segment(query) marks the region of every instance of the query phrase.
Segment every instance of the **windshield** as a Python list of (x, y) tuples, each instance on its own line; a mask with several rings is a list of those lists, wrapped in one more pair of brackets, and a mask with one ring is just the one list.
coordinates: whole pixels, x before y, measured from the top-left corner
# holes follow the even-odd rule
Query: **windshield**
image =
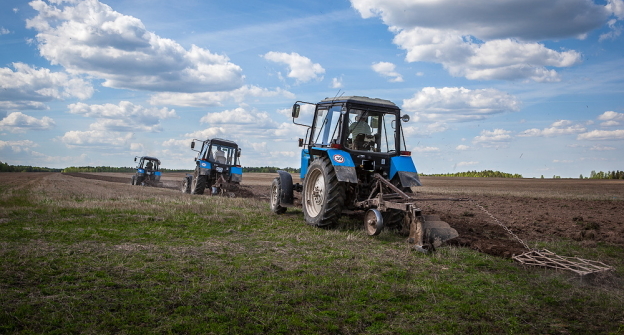
[(328, 110), (325, 108), (320, 108), (316, 111), (315, 124), (314, 123), (315, 134), (313, 134), (314, 144), (321, 146), (327, 146), (331, 143), (334, 143), (339, 137), (341, 106), (334, 106)]
[(237, 148), (229, 146), (220, 144), (212, 144), (210, 147), (208, 160), (214, 162), (222, 164), (232, 165), (236, 165), (236, 156)]
[(159, 164), (157, 160), (155, 160), (145, 159), (140, 162), (143, 164), (140, 164), (139, 168), (145, 168), (146, 170), (153, 171), (158, 171), (159, 167)]
[(396, 129), (397, 123), (395, 114), (389, 114), (377, 111), (355, 109), (351, 109), (348, 115), (349, 123), (348, 130), (349, 132), (346, 145), (349, 149), (361, 151), (383, 152), (387, 153), (396, 151)]

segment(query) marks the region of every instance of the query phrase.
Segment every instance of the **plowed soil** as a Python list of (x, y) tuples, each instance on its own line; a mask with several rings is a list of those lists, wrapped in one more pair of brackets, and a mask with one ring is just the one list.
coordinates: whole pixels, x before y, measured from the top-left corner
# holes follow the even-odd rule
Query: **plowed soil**
[[(469, 247), (495, 256), (508, 257), (528, 251), (523, 244), (506, 230), (504, 226), (532, 249), (537, 242), (567, 239), (573, 239), (590, 248), (600, 243), (624, 246), (624, 180), (533, 179), (464, 178), (442, 177), (422, 177), (423, 187), (414, 188), (416, 202), (425, 214), (437, 214), (459, 232), (460, 236), (447, 243)], [(277, 174), (249, 173), (244, 175), (242, 184), (234, 193), (239, 197), (252, 197), (268, 201), (271, 181)], [(115, 173), (74, 173), (69, 176), (94, 179), (110, 182), (113, 189), (117, 183), (130, 184), (131, 174)], [(179, 191), (184, 173), (166, 173), (162, 178), (164, 188), (175, 192)], [(468, 201), (453, 201), (459, 198), (468, 198)], [(292, 181), (300, 182), (295, 174)], [(426, 200), (431, 198), (449, 200)], [(6, 173), (0, 179), (6, 179)]]

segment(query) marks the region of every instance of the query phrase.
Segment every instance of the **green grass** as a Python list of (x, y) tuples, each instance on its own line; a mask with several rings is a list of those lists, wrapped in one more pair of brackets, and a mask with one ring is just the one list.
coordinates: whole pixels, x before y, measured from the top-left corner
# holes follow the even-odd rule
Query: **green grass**
[(603, 244), (589, 250), (571, 240), (541, 245), (555, 252), (603, 261), (615, 267), (617, 271), (588, 278), (565, 272), (523, 266), (506, 259), (496, 258), (465, 248), (445, 247), (430, 256), (409, 250), (402, 237), (389, 232), (370, 238), (362, 231), (359, 222), (345, 217), (336, 231), (305, 226), (301, 210), (290, 210), (283, 216), (272, 215), (266, 203), (253, 200), (181, 195), (118, 200), (93, 198), (86, 193), (64, 197), (58, 201), (50, 197), (37, 200), (26, 192), (2, 197), (0, 206), (0, 333), (41, 334), (93, 333), (276, 334), (487, 334), (624, 333), (623, 248)]

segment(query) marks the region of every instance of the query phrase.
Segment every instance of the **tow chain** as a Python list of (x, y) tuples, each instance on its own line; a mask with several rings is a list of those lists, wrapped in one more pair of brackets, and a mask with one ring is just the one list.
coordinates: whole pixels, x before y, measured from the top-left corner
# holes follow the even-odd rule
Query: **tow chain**
[(509, 234), (521, 244), (528, 250), (534, 250), (531, 248), (521, 239), (505, 225), (501, 222), (482, 206), (475, 201), (471, 199), (467, 199), (491, 218)]

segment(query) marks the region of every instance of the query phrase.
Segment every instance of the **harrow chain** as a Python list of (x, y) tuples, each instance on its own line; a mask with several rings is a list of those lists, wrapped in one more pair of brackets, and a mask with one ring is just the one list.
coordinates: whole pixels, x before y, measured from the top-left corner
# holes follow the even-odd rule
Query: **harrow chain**
[(520, 243), (528, 250), (534, 250), (531, 248), (521, 239), (505, 225), (501, 222), (482, 206), (475, 201), (471, 199), (467, 199), (491, 218), (500, 226), (510, 235)]

